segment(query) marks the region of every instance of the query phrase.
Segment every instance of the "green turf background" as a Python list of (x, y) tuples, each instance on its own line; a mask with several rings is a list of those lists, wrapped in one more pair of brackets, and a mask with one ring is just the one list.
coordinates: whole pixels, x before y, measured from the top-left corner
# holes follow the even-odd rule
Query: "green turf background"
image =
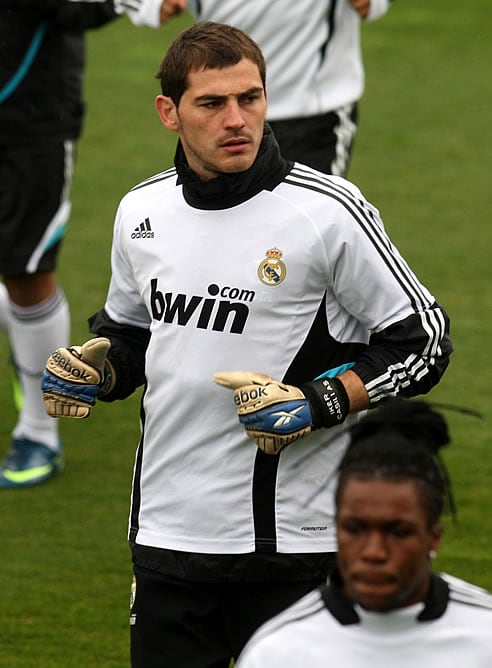
[[(382, 212), (389, 233), (416, 272), (450, 313), (455, 352), (447, 375), (430, 396), (431, 400), (473, 407), (484, 414), (481, 420), (447, 412), (454, 441), (446, 456), (460, 513), (457, 527), (446, 521), (445, 541), (435, 566), (492, 589), (491, 450), (490, 392), (491, 372), (491, 238), (489, 209), (492, 35), (489, 0), (450, 3), (442, 0), (397, 0), (387, 18), (363, 28), (363, 41), (368, 83), (360, 111), (360, 126), (349, 176)], [(5, 668), (118, 668), (128, 666), (128, 604), (131, 572), (126, 531), (132, 464), (138, 436), (138, 395), (118, 405), (98, 405), (89, 422), (63, 422), (61, 429), (65, 445), (66, 471), (44, 487), (0, 493), (0, 667)], [(162, 128), (152, 106), (158, 83), (152, 78), (171, 38), (190, 21), (185, 16), (158, 31), (133, 27), (126, 18), (89, 35), (86, 85), (87, 121), (79, 152), (74, 186), (72, 222), (60, 261), (60, 277), (72, 306), (72, 342), (87, 339), (86, 317), (102, 306), (109, 276), (109, 254), (113, 217), (120, 197), (136, 182), (171, 165), (175, 138)], [(0, 336), (0, 435), (6, 451), (15, 417), (10, 395), (7, 341)]]

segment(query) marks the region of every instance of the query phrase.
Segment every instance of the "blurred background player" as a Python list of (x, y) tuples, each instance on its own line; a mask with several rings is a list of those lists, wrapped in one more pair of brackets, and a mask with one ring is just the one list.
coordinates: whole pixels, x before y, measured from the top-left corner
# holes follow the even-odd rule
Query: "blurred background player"
[(449, 440), (447, 425), (442, 417), (425, 403), (390, 399), (382, 408), (368, 415), (352, 429), (351, 442), (339, 466), (339, 479), (336, 493), (337, 567), (326, 586), (312, 592), (261, 628), (246, 647), (238, 663), (238, 668), (295, 668), (301, 665), (317, 668), (340, 665), (361, 668), (369, 666), (409, 668), (432, 666), (487, 668), (492, 665), (492, 594), (458, 578), (432, 573), (432, 561), (441, 543), (442, 529), (440, 518), (446, 503), (452, 498), (446, 470), (438, 453)]
[(1, 0), (0, 9), (0, 273), (0, 328), (7, 330), (18, 379), (17, 398), (20, 410), (10, 449), (0, 466), (0, 488), (34, 485), (51, 478), (62, 467), (62, 450), (56, 421), (46, 415), (40, 390), (40, 380), (47, 356), (53, 348), (68, 341), (70, 316), (66, 298), (56, 278), (56, 259), (70, 214), (70, 192), (75, 156), (75, 143), (80, 134), (84, 115), (82, 88), (85, 60), (84, 31), (109, 23), (125, 10), (135, 23), (159, 25), (162, 0), (140, 7), (134, 3), (102, 1), (38, 0)]
[(251, 36), (261, 46), (267, 65), (268, 119), (285, 158), (303, 163), (327, 173), (345, 176), (347, 171), (358, 121), (358, 103), (364, 91), (364, 71), (361, 47), (360, 20), (373, 21), (385, 15), (392, 0), (276, 0), (164, 0), (162, 7), (164, 21), (187, 8), (197, 20), (208, 20), (237, 26)]

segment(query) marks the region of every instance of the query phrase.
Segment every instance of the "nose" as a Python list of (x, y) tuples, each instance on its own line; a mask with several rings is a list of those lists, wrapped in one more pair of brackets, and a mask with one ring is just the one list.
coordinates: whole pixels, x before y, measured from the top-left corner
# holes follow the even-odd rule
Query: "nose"
[(224, 124), (226, 128), (240, 128), (244, 127), (245, 123), (241, 110), (240, 106), (237, 101), (230, 101), (225, 109), (225, 113)]
[(362, 551), (362, 558), (369, 561), (376, 561), (380, 562), (386, 560), (388, 555), (388, 551), (385, 538), (382, 534), (376, 531), (374, 531), (367, 534)]

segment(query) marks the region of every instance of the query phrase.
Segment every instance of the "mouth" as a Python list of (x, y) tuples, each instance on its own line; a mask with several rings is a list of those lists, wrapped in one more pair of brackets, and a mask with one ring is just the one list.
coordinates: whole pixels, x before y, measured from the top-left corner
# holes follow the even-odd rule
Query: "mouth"
[(247, 138), (243, 137), (239, 137), (235, 138), (232, 138), (226, 141), (221, 144), (221, 148), (226, 151), (232, 153), (240, 152), (249, 146), (250, 142)]
[(394, 577), (389, 574), (377, 573), (370, 572), (372, 573), (357, 573), (352, 576), (352, 582), (360, 586), (369, 588), (393, 586), (396, 581)]

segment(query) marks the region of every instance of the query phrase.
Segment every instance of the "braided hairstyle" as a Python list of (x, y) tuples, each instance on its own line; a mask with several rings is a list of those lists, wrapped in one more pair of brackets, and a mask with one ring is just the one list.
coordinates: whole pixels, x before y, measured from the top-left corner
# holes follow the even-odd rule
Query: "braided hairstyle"
[(351, 440), (348, 448), (339, 465), (339, 476), (335, 497), (337, 509), (348, 478), (369, 479), (377, 478), (392, 481), (414, 481), (427, 514), (429, 528), (438, 522), (445, 508), (449, 508), (454, 518), (456, 511), (449, 476), (439, 452), (441, 448), (450, 442), (447, 424), (443, 417), (425, 402), (390, 398), (378, 409), (369, 413), (350, 429)]

